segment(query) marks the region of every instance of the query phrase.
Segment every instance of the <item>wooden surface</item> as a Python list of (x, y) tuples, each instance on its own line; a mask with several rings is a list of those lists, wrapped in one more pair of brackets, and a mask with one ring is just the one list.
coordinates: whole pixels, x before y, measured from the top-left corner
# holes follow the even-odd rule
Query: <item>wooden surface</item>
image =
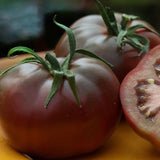
[[(144, 160), (142, 159), (149, 160), (159, 160), (160, 158), (160, 153), (156, 152), (156, 151), (152, 145), (147, 141), (138, 136), (130, 127), (126, 122), (121, 122), (121, 124), (120, 124), (111, 138), (110, 141), (105, 143), (105, 145), (96, 151), (90, 154), (83, 156), (72, 158), (68, 160)], [(3, 160), (26, 160), (29, 159), (25, 157), (14, 150), (9, 146), (6, 143), (0, 135), (0, 159)]]

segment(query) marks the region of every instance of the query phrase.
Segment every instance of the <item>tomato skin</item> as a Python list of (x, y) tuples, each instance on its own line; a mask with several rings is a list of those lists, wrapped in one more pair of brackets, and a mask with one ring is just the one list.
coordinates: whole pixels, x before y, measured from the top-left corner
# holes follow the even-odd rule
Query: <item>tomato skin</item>
[[(100, 15), (90, 15), (81, 18), (72, 24), (71, 27), (72, 28), (76, 38), (77, 46), (76, 48), (83, 48), (91, 51), (96, 54), (100, 56), (114, 65), (113, 70), (117, 77), (120, 81), (121, 82), (127, 73), (134, 68), (139, 62), (142, 57), (131, 58), (133, 54), (134, 56), (138, 54), (138, 51), (137, 51), (128, 45), (127, 45), (121, 50), (118, 48), (116, 40), (117, 40), (117, 37), (108, 35), (108, 32), (106, 27)], [(150, 31), (143, 29), (137, 29), (136, 33), (145, 37), (149, 39), (150, 43), (150, 49), (154, 47), (160, 43), (160, 37)], [(55, 48), (55, 52), (57, 56), (65, 56), (69, 53), (67, 36), (64, 34), (61, 38), (59, 42), (57, 44)], [(134, 20), (127, 25), (129, 26), (134, 26), (132, 25), (142, 24), (153, 29), (151, 25), (144, 21), (140, 20)], [(121, 20), (121, 16), (120, 12), (115, 14), (118, 22), (122, 21)]]
[[(159, 127), (160, 123), (159, 122), (159, 110), (154, 117), (150, 117), (148, 118), (144, 116), (143, 112), (140, 111), (137, 106), (137, 96), (135, 92), (135, 87), (139, 81), (148, 79), (152, 79), (155, 81), (159, 81), (159, 77), (155, 74), (154, 67), (153, 67), (157, 60), (160, 60), (160, 45), (159, 45), (155, 47), (146, 54), (136, 67), (136, 68), (129, 72), (122, 82), (121, 84), (120, 91), (120, 97), (123, 110), (125, 116), (131, 127), (135, 130), (137, 134), (146, 139), (153, 144), (158, 151), (160, 151), (160, 142)], [(155, 103), (149, 105), (150, 108), (154, 107), (151, 105), (155, 105), (159, 103), (155, 98)], [(157, 92), (157, 100), (159, 95)], [(151, 93), (150, 97), (152, 98), (152, 94)], [(153, 90), (154, 92), (154, 87)]]
[[(11, 146), (15, 148), (19, 151), (34, 157), (38, 157), (48, 159), (55, 159), (69, 157), (86, 153), (93, 151), (102, 145), (111, 135), (120, 119), (121, 109), (119, 102), (119, 83), (116, 77), (111, 70), (111, 69), (101, 62), (97, 60), (89, 58), (81, 58), (72, 62), (70, 69), (75, 75), (76, 83), (81, 103), (81, 108), (77, 103), (70, 88), (66, 79), (65, 79), (49, 103), (47, 108), (44, 108), (44, 103), (50, 90), (53, 78), (51, 76), (41, 65), (33, 63), (22, 64), (7, 72), (0, 80), (0, 130), (3, 136)], [(59, 58), (60, 61), (63, 60)]]

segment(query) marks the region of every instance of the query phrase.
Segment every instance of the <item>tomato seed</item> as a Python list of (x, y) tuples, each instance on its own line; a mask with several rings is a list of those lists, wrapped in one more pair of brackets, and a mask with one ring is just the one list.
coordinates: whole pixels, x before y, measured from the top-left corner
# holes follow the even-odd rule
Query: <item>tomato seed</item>
[(139, 109), (140, 113), (144, 115), (147, 119), (151, 120), (152, 119), (153, 121), (153, 117), (160, 111), (160, 100), (159, 102), (160, 96), (160, 81), (154, 80), (153, 78), (149, 78), (145, 80), (142, 80), (138, 81), (136, 86), (135, 89), (137, 97), (137, 108)]

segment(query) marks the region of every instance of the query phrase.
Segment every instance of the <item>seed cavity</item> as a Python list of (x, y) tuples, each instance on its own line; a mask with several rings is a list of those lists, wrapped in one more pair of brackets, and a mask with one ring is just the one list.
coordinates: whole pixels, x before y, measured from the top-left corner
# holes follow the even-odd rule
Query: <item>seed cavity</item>
[(158, 77), (160, 78), (160, 59), (159, 59), (155, 62), (154, 67), (154, 69), (157, 76)]
[(140, 111), (144, 111), (148, 109), (148, 106), (144, 106), (144, 105), (140, 107), (139, 106)]
[(160, 110), (160, 81), (155, 80), (151, 78), (144, 80), (139, 80), (135, 88), (136, 93), (137, 97), (137, 108), (139, 109), (140, 113), (144, 115), (145, 117), (146, 118), (150, 120), (154, 120), (153, 119)]

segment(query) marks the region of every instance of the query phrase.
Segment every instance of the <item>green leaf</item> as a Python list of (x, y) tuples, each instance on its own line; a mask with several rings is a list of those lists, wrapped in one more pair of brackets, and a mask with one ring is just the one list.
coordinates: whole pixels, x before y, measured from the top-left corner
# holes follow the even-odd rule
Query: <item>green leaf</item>
[(2, 76), (10, 70), (21, 64), (32, 62), (40, 63), (39, 60), (38, 60), (34, 57), (28, 57), (24, 59), (12, 66), (8, 68), (0, 73), (0, 78)]
[(70, 54), (68, 54), (68, 55), (63, 62), (61, 66), (64, 70), (65, 70), (69, 69), (69, 67), (71, 60)]
[(39, 60), (41, 64), (48, 70), (49, 70), (47, 63), (44, 61), (42, 57), (41, 57), (35, 52), (31, 49), (27, 47), (20, 46), (16, 47), (15, 47), (11, 49), (8, 53), (8, 56), (10, 56), (15, 52), (22, 52), (20, 51), (28, 53), (32, 55), (37, 58), (38, 62)]
[(150, 30), (150, 31), (156, 33), (154, 34), (159, 34), (157, 33), (151, 29), (143, 25), (139, 24), (139, 25), (132, 26), (128, 28), (125, 30), (121, 30), (119, 34), (118, 35), (117, 40), (117, 44), (120, 48), (121, 47), (126, 44), (128, 44), (134, 48), (139, 52), (138, 56), (142, 56), (140, 55), (147, 53), (149, 49), (150, 44), (148, 43), (150, 43), (148, 39), (147, 38), (135, 33), (136, 30), (142, 28)]
[(124, 37), (127, 35), (127, 31), (125, 30), (121, 30), (118, 35), (117, 38), (117, 43), (118, 47), (120, 47), (121, 48), (123, 44)]
[(61, 24), (57, 22), (56, 23), (55, 16), (53, 20), (55, 24), (66, 31), (68, 36), (70, 49), (70, 55), (69, 64), (72, 58), (75, 53), (76, 46), (76, 42), (74, 34), (71, 29), (62, 24)]
[(76, 52), (90, 57), (98, 59), (106, 64), (111, 67), (113, 67), (113, 65), (99, 56), (87, 50), (83, 49), (76, 49)]
[(114, 13), (113, 9), (112, 11), (109, 7), (106, 7), (106, 11), (108, 15), (110, 22), (111, 25), (114, 31), (114, 34), (117, 35), (118, 35), (119, 31), (118, 23), (115, 17)]
[(131, 35), (130, 35), (127, 40), (124, 40), (124, 43), (128, 43), (129, 44), (138, 50), (139, 52), (138, 56), (142, 56), (140, 55), (147, 53), (149, 49), (149, 40), (146, 38), (142, 36), (135, 33)]
[(67, 76), (68, 82), (71, 88), (75, 98), (79, 106), (81, 106), (80, 101), (78, 94), (78, 92), (76, 86), (75, 77), (73, 73), (74, 72), (72, 72), (68, 70), (66, 70), (65, 73), (64, 71), (66, 78)]
[[(128, 23), (132, 21), (132, 20), (139, 19), (139, 17), (132, 15), (122, 14), (122, 19), (120, 23), (118, 23), (116, 19), (113, 11), (109, 8), (105, 8), (99, 0), (96, 0), (96, 3), (100, 13), (106, 26), (108, 30), (108, 35), (117, 36), (117, 44), (120, 48), (126, 44), (128, 44), (134, 48), (139, 51), (139, 56), (143, 54), (144, 54), (144, 52), (148, 51), (149, 45), (149, 41), (144, 38), (137, 36), (134, 35), (136, 30), (142, 28), (146, 29), (158, 35), (160, 35), (160, 34), (153, 29), (150, 28), (141, 24), (136, 25), (128, 27)], [(138, 38), (138, 40), (135, 39)], [(142, 41), (144, 42), (141, 42)]]
[(114, 15), (114, 12), (109, 8), (106, 9), (99, 0), (96, 0), (97, 7), (103, 19), (104, 23), (105, 23), (108, 30), (109, 35), (117, 35), (118, 33), (118, 29), (117, 22)]
[(148, 27), (141, 24), (136, 25), (132, 26), (131, 26), (127, 28), (127, 35), (129, 35), (133, 33), (138, 29), (143, 28), (148, 30), (154, 33), (155, 34), (160, 35), (159, 33), (152, 29)]
[(139, 17), (137, 16), (132, 15), (122, 14), (122, 19), (120, 23), (122, 31), (123, 30), (125, 30), (127, 26), (128, 23), (133, 20), (139, 19)]
[(56, 70), (60, 71), (61, 69), (61, 67), (55, 55), (48, 53), (47, 53), (45, 57), (45, 58), (49, 63), (51, 66), (51, 70)]
[(51, 88), (49, 95), (48, 95), (46, 100), (45, 103), (45, 107), (46, 109), (51, 99), (55, 94), (63, 79), (63, 75), (64, 75), (62, 71), (54, 71), (54, 77)]

